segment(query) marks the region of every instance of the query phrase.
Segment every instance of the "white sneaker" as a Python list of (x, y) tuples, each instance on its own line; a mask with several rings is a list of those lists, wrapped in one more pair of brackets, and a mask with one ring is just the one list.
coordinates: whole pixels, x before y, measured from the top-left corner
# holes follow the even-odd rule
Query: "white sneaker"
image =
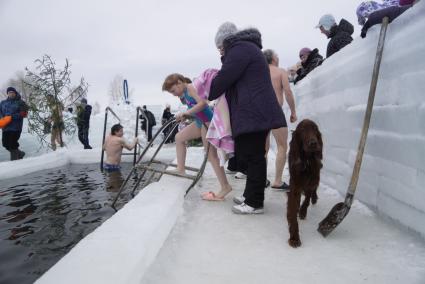
[(235, 204), (239, 205), (243, 203), (244, 203), (245, 199), (243, 196), (234, 196), (233, 201)]
[(232, 211), (236, 214), (262, 214), (264, 213), (264, 209), (263, 207), (259, 208), (254, 208), (244, 203), (241, 203), (243, 204), (233, 206)]
[(234, 177), (237, 179), (246, 179), (247, 176), (244, 174), (240, 172), (237, 172)]

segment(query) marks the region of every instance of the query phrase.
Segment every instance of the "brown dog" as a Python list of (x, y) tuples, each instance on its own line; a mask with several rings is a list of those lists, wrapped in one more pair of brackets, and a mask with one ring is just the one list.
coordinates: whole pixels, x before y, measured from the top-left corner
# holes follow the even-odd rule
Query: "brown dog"
[[(290, 176), (290, 192), (288, 193), (287, 216), (290, 237), (288, 241), (289, 245), (295, 248), (301, 246), (301, 241), (299, 236), (299, 232), (297, 216), (299, 211), (300, 219), (305, 219), (310, 202), (310, 198), (314, 205), (317, 201), (317, 189), (320, 179), (320, 171), (322, 167), (322, 152), (323, 144), (320, 132), (316, 123), (311, 120), (305, 119), (298, 124), (296, 129), (292, 134), (292, 139), (290, 143), (290, 147), (288, 160)], [(305, 197), (300, 209), (301, 194), (304, 193)]]

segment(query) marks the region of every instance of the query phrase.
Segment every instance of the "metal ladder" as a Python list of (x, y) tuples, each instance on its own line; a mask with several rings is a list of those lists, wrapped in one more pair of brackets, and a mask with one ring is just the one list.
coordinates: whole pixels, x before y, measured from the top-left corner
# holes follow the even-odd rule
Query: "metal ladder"
[[(117, 201), (126, 187), (131, 176), (136, 174), (137, 180), (131, 192), (132, 197), (134, 197), (134, 193), (141, 183), (147, 172), (151, 172), (146, 180), (142, 183), (142, 189), (150, 182), (156, 173), (160, 173), (160, 177), (164, 174), (190, 179), (192, 182), (185, 192), (185, 197), (191, 189), (195, 186), (202, 176), (206, 166), (210, 144), (208, 143), (203, 162), (199, 168), (190, 167), (186, 166), (185, 169), (196, 174), (187, 174), (183, 175), (166, 170), (167, 167), (177, 167), (177, 165), (173, 163), (165, 163), (154, 159), (155, 158), (165, 143), (172, 134), (178, 125), (178, 124), (174, 118), (163, 125), (155, 134), (142, 152), (128, 175), (122, 184), (118, 193), (111, 205), (112, 208), (117, 211), (115, 205)], [(143, 158), (153, 143), (167, 127), (171, 126), (169, 132), (160, 143), (152, 156), (146, 164), (142, 164)], [(162, 165), (164, 169), (158, 169), (152, 166), (153, 164)], [(205, 123), (203, 127), (206, 127)]]

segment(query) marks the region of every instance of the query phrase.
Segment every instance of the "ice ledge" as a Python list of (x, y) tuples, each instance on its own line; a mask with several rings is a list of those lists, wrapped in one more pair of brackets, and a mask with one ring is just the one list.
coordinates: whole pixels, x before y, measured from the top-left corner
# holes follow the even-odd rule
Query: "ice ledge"
[(0, 180), (22, 176), (33, 172), (45, 170), (64, 166), (68, 164), (80, 164), (99, 163), (101, 155), (101, 148), (97, 148), (90, 150), (78, 150), (58, 149), (57, 151), (44, 154), (40, 156), (25, 158), (21, 160), (13, 161), (7, 161), (1, 163), (2, 170), (0, 172)]

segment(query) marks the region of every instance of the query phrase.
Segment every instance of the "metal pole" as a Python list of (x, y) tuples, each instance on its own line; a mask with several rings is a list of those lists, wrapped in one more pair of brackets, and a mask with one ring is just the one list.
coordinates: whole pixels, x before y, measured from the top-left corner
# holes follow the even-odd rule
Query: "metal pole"
[[(136, 121), (135, 136), (138, 137), (138, 127), (139, 123), (138, 125), (139, 119), (139, 108), (137, 108), (136, 115)], [(134, 148), (134, 152), (133, 165), (133, 167), (136, 163), (137, 149), (138, 145), (137, 142)]]
[(102, 144), (101, 159), (100, 168), (102, 172), (103, 170), (104, 153), (104, 148), (103, 146), (105, 142), (106, 131), (106, 127), (108, 114), (108, 108), (106, 108), (105, 111), (104, 127), (103, 134)]

